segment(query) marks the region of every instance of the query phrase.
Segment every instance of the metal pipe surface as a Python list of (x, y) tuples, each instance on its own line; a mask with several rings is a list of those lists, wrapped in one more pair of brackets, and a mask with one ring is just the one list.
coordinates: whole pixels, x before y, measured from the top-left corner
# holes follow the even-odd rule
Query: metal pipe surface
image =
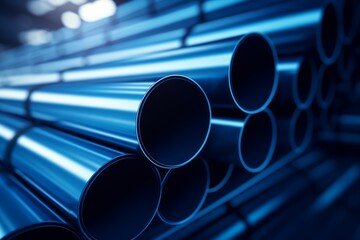
[[(47, 127), (33, 127), (24, 132), (17, 138), (10, 155), (9, 161), (15, 173), (51, 204), (69, 218), (73, 224), (77, 224), (88, 237), (94, 239), (132, 239), (141, 233), (153, 218), (157, 210), (161, 193), (161, 185), (159, 173), (149, 162), (140, 158), (107, 148)], [(11, 130), (11, 125), (4, 122), (2, 117), (1, 123)]]
[(65, 239), (74, 240), (80, 240), (80, 238), (75, 231), (49, 208), (27, 189), (12, 175), (0, 169), (0, 189), (1, 193), (0, 204), (0, 238), (4, 240), (37, 239), (50, 239), (61, 240)]
[(253, 173), (262, 171), (269, 163), (273, 155), (277, 139), (277, 129), (274, 117), (270, 110), (266, 110), (257, 114), (247, 116), (245, 120), (241, 120), (228, 118), (213, 118), (211, 122), (211, 129), (209, 139), (200, 155), (209, 161), (222, 161), (242, 166), (249, 172)]

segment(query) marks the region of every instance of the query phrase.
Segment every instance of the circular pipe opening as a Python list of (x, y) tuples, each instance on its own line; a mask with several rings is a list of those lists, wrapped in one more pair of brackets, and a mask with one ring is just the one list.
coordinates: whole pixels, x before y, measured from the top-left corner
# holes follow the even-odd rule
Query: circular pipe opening
[(356, 33), (357, 23), (356, 15), (356, 11), (358, 11), (357, 7), (352, 0), (345, 0), (344, 3), (342, 11), (343, 29), (344, 33), (343, 40), (346, 44), (350, 43), (353, 39)]
[(306, 150), (311, 141), (314, 126), (313, 117), (310, 111), (311, 110), (304, 110), (296, 109), (291, 119), (290, 126), (290, 144), (294, 152), (299, 153), (301, 153)]
[(159, 218), (168, 224), (174, 225), (177, 224), (181, 224), (192, 218), (199, 210), (203, 204), (207, 195), (210, 179), (208, 166), (204, 160), (197, 159), (182, 168), (170, 170), (166, 175), (163, 181), (163, 192), (160, 205), (158, 211)]
[(137, 134), (141, 149), (147, 158), (156, 165), (160, 167), (169, 168), (179, 167), (188, 163), (197, 156), (203, 147), (208, 137), (210, 129), (211, 110), (209, 102), (205, 94), (199, 85), (189, 78), (174, 75), (165, 77), (154, 84), (144, 97), (140, 105), (137, 117)]
[(81, 197), (79, 209), (79, 223), (84, 233), (92, 239), (133, 239), (139, 235), (148, 225), (155, 215), (159, 204), (161, 192), (161, 185), (160, 176), (157, 170), (146, 160), (139, 159), (135, 156), (125, 155), (108, 163), (93, 175), (89, 181)]
[(210, 174), (210, 182), (209, 186), (208, 193), (212, 193), (217, 191), (221, 189), (227, 183), (231, 176), (234, 169), (234, 165), (232, 164), (217, 163), (213, 161), (208, 161), (209, 170)]
[(319, 73), (319, 86), (317, 94), (317, 100), (318, 104), (321, 108), (325, 108), (329, 107), (334, 98), (335, 94), (335, 83), (337, 74), (333, 66), (330, 66), (324, 65), (320, 68)]
[(250, 172), (254, 173), (262, 171), (269, 163), (274, 153), (276, 143), (277, 139), (277, 131), (276, 122), (274, 116), (270, 110), (266, 109), (266, 110), (257, 114), (250, 115), (245, 119), (244, 126), (240, 132), (239, 145), (239, 152), (240, 160), (245, 169)]
[(242, 37), (235, 48), (231, 61), (229, 71), (229, 83), (231, 94), (237, 106), (243, 111), (247, 113), (256, 113), (265, 109), (269, 104), (273, 98), (278, 84), (278, 72), (276, 71), (277, 57), (276, 51), (270, 39), (264, 35), (256, 33), (252, 33)]
[(13, 233), (2, 239), (7, 240), (23, 240), (42, 239), (65, 240), (63, 239), (74, 240), (80, 240), (80, 238), (74, 231), (64, 224), (58, 223), (42, 223), (35, 225), (24, 228)]
[(315, 94), (315, 64), (311, 61), (307, 60), (303, 60), (302, 62), (301, 60), (300, 66), (298, 70), (298, 72), (295, 78), (295, 84), (293, 84), (293, 89), (294, 99), (296, 103), (297, 106), (302, 109), (308, 108), (311, 104), (314, 98)]
[(324, 63), (329, 64), (333, 63), (339, 55), (341, 47), (341, 27), (339, 23), (339, 17), (337, 9), (333, 3), (328, 3), (324, 8), (319, 29), (317, 32), (317, 47), (320, 58)]

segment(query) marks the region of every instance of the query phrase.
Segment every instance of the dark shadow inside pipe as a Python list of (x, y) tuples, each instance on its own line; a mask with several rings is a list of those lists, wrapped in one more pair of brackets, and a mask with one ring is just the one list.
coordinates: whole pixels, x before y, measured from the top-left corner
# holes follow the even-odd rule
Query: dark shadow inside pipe
[(277, 56), (273, 45), (269, 39), (263, 35), (257, 34), (247, 34), (241, 38), (234, 51), (229, 71), (229, 83), (232, 96), (239, 108), (246, 113), (255, 113), (265, 109), (272, 99), (276, 90), (278, 81), (278, 75), (276, 70)]
[(37, 225), (28, 227), (7, 236), (7, 237), (3, 238), (3, 240), (28, 240), (41, 239), (64, 240), (64, 239), (71, 240), (80, 240), (79, 236), (73, 231), (67, 227), (63, 224), (49, 223), (42, 223)]
[(240, 134), (239, 147), (239, 154), (241, 162), (245, 169), (250, 172), (258, 172), (263, 170), (269, 163), (273, 155), (275, 148), (277, 137), (277, 129), (275, 120), (273, 114), (268, 110), (252, 115), (248, 116), (244, 124), (245, 124)]
[(330, 63), (334, 62), (340, 49), (340, 33), (341, 33), (338, 19), (338, 15), (336, 11), (336, 7), (331, 2), (324, 7), (323, 15), (321, 20), (320, 37), (320, 46), (318, 46), (321, 59), (326, 63)]
[(192, 80), (182, 76), (168, 76), (157, 82), (148, 92), (144, 98), (140, 106), (137, 119), (137, 130), (140, 146), (146, 156), (155, 164), (161, 167), (179, 167), (191, 161), (201, 150), (209, 134), (211, 113), (209, 102), (203, 90)]
[(314, 77), (315, 75), (314, 71), (315, 71), (314, 67), (311, 63), (310, 61), (305, 60), (301, 62), (296, 79), (296, 84), (293, 85), (295, 89), (293, 89), (294, 91), (294, 96), (296, 103), (297, 101), (297, 106), (298, 106), (303, 109), (309, 107), (313, 99), (315, 92), (315, 81)]
[(156, 213), (161, 195), (161, 185), (159, 173), (147, 160), (143, 160), (132, 156), (124, 156), (110, 162), (100, 169), (91, 179), (87, 185), (82, 195), (79, 208), (79, 219), (82, 230), (93, 239), (132, 239), (139, 235), (148, 225), (151, 221)]
[(208, 192), (211, 193), (215, 192), (219, 190), (227, 183), (230, 178), (232, 174), (234, 169), (234, 165), (233, 164), (229, 164), (213, 161), (208, 161), (209, 170), (210, 174), (210, 182)]
[(331, 66), (323, 66), (320, 70), (320, 74), (318, 96), (318, 102), (320, 107), (325, 108), (330, 105), (334, 97), (335, 93), (335, 83), (337, 74), (335, 70), (333, 65)]
[(310, 111), (308, 110), (304, 110), (296, 109), (291, 119), (290, 128), (290, 144), (292, 148), (295, 152), (300, 153), (304, 151), (309, 144), (310, 143), (313, 131), (313, 119)]
[(343, 14), (342, 12), (343, 20), (344, 38), (352, 38), (352, 36), (354, 32), (356, 29), (356, 15), (355, 11), (356, 5), (355, 7), (352, 0), (345, 0), (343, 8)]
[(205, 161), (198, 158), (185, 166), (174, 170), (170, 170), (163, 180), (163, 192), (160, 205), (158, 211), (158, 216), (165, 222), (169, 224), (180, 224), (185, 222), (195, 215), (202, 205), (206, 197), (210, 179), (208, 167)]

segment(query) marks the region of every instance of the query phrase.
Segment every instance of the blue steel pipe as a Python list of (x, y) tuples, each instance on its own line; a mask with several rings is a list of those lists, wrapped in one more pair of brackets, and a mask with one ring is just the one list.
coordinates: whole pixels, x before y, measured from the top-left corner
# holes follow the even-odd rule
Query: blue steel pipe
[(342, 32), (341, 28), (340, 19), (337, 6), (331, 1), (327, 1), (325, 5), (320, 1), (308, 1), (304, 2), (294, 1), (285, 1), (278, 4), (269, 6), (265, 3), (266, 7), (246, 12), (233, 16), (196, 25), (191, 31), (185, 42), (187, 46), (191, 46), (216, 41), (235, 38), (250, 32), (262, 32), (268, 35), (274, 43), (280, 55), (291, 53), (302, 53), (311, 47), (316, 45), (317, 52), (323, 62), (329, 64), (334, 62), (339, 54), (341, 49)]
[(274, 116), (271, 111), (266, 109), (265, 111), (255, 114), (247, 116), (244, 120), (238, 120), (241, 118), (226, 117), (228, 118), (213, 118), (211, 122), (211, 129), (209, 139), (200, 155), (209, 161), (222, 161), (242, 166), (249, 172), (255, 173), (263, 170), (269, 163), (273, 155), (275, 149), (277, 138), (277, 128)]
[(176, 169), (169, 170), (164, 177), (162, 181), (162, 194), (158, 211), (157, 216), (164, 222), (171, 225), (177, 225), (188, 221), (200, 210), (206, 198), (210, 180), (208, 165), (204, 160), (198, 158), (183, 167)]
[(336, 67), (336, 65), (321, 65), (317, 75), (318, 81), (318, 87), (316, 97), (317, 102), (320, 108), (324, 109), (329, 107), (334, 99), (335, 95), (336, 87), (336, 83), (338, 74)]
[[(28, 184), (54, 207), (63, 213), (73, 224), (77, 224), (86, 235), (92, 239), (132, 239), (141, 233), (147, 226), (156, 214), (161, 194), (161, 183), (158, 171), (147, 161), (133, 155), (128, 155), (46, 127), (33, 127), (22, 132), (14, 142), (7, 160), (16, 174)], [(0, 120), (1, 138), (9, 138), (10, 133), (18, 129), (19, 119), (13, 118), (14, 124), (9, 123), (3, 116)]]
[(314, 126), (314, 118), (310, 109), (302, 110), (304, 109), (294, 109), (290, 117), (286, 117), (282, 116), (276, 117), (276, 120), (278, 128), (278, 136), (277, 149), (281, 152), (289, 152), (293, 151), (296, 153), (301, 153), (305, 151), (311, 142), (313, 134)]
[[(29, 102), (29, 109), (31, 117), (35, 119), (52, 122), (61, 128), (69, 130), (90, 138), (100, 140), (133, 152), (141, 151), (149, 160), (158, 166), (166, 168), (179, 167), (191, 161), (202, 148), (208, 136), (210, 124), (211, 112), (208, 100), (201, 88), (194, 82), (186, 77), (173, 75), (161, 79), (154, 84), (154, 78), (130, 82), (108, 81), (97, 82), (57, 84), (43, 86), (32, 92)], [(4, 94), (0, 97), (0, 111), (24, 114), (20, 106), (25, 106), (26, 92), (25, 90), (16, 95), (12, 94), (16, 89), (2, 89)], [(17, 103), (9, 105), (9, 101)], [(11, 106), (19, 106), (14, 110)]]
[(48, 207), (27, 189), (12, 175), (0, 169), (0, 190), (1, 194), (0, 203), (0, 238), (4, 240), (37, 239), (48, 239), (61, 240), (65, 239), (74, 240), (80, 240), (80, 238), (75, 231)]
[(193, 79), (202, 87), (209, 98), (212, 107), (223, 108), (233, 108), (237, 106), (243, 111), (247, 113), (256, 113), (266, 108), (272, 99), (276, 90), (278, 79), (278, 75), (276, 69), (277, 58), (276, 51), (266, 36), (256, 33), (252, 33), (241, 37), (239, 41), (236, 40), (177, 50), (168, 51), (134, 59), (126, 63), (120, 65), (116, 62), (99, 67), (67, 71), (63, 74), (63, 81), (76, 81), (107, 78), (112, 78), (125, 79), (130, 77), (139, 76), (154, 77), (158, 78), (168, 74), (182, 74), (188, 76)]
[(312, 103), (314, 99), (316, 91), (316, 68), (315, 63), (311, 60), (307, 58), (303, 57), (294, 57), (281, 60), (277, 65), (277, 69), (279, 73), (279, 82), (277, 91), (271, 104), (270, 105), (271, 110), (278, 113), (291, 111), (295, 108), (305, 109), (309, 107)]
[(221, 162), (211, 161), (207, 161), (208, 167), (209, 167), (210, 179), (208, 193), (213, 193), (218, 191), (226, 185), (226, 184), (229, 180), (234, 170), (234, 164), (229, 164)]

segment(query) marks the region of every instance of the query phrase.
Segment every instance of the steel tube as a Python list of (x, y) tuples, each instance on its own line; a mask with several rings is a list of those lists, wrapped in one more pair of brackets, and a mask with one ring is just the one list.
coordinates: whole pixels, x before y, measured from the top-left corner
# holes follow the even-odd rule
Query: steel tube
[(81, 70), (68, 71), (64, 73), (63, 77), (64, 81), (75, 81), (104, 78), (108, 77), (127, 78), (133, 76), (142, 76), (161, 77), (167, 74), (172, 73), (182, 74), (188, 76), (196, 81), (204, 90), (208, 96), (213, 107), (234, 107), (238, 106), (242, 111), (249, 113), (255, 113), (265, 109), (272, 99), (276, 89), (278, 78), (275, 66), (277, 62), (276, 52), (271, 43), (266, 36), (254, 33), (243, 36), (239, 41), (230, 41), (221, 43), (164, 52), (135, 59), (127, 63), (120, 66), (115, 62), (111, 66), (104, 68), (93, 68)]
[(280, 112), (286, 112), (290, 111), (295, 108), (305, 109), (309, 107), (313, 101), (315, 96), (316, 90), (316, 70), (315, 63), (308, 59), (294, 57), (296, 58), (289, 58), (285, 60), (281, 60), (277, 65), (277, 69), (279, 73), (279, 81), (278, 88), (275, 95), (270, 107), (273, 111)]
[(57, 240), (68, 239), (70, 240), (75, 239), (80, 240), (80, 238), (75, 231), (49, 208), (19, 182), (15, 177), (10, 174), (0, 170), (0, 190), (2, 194), (0, 201), (0, 238), (5, 240), (28, 239), (53, 239)]
[(120, 146), (133, 152), (139, 149), (151, 162), (160, 167), (169, 168), (179, 167), (191, 161), (203, 147), (209, 132), (211, 112), (207, 97), (199, 86), (194, 82), (186, 77), (173, 75), (163, 78), (155, 83), (151, 82), (110, 82), (59, 84), (45, 86), (33, 92), (30, 99), (31, 116), (36, 119), (56, 122), (57, 126), (97, 139)]
[(304, 152), (311, 142), (313, 134), (314, 126), (314, 119), (312, 114), (310, 110), (295, 109), (289, 118), (283, 117), (277, 117), (276, 120), (278, 128), (278, 142), (277, 147), (280, 152), (288, 152), (293, 151), (296, 153), (300, 153)]
[(273, 115), (270, 110), (266, 110), (257, 114), (247, 116), (245, 120), (241, 120), (228, 118), (213, 118), (211, 122), (211, 129), (209, 139), (200, 155), (209, 161), (222, 161), (242, 166), (248, 171), (253, 173), (262, 171), (269, 163), (273, 155), (277, 139), (277, 129), (275, 120)]
[(162, 180), (162, 194), (157, 216), (164, 222), (171, 225), (177, 225), (186, 222), (194, 216), (201, 208), (206, 198), (210, 180), (209, 170), (206, 161), (199, 159), (195, 159), (195, 160), (183, 167), (176, 169), (169, 170)]
[(323, 62), (329, 64), (335, 61), (341, 49), (341, 33), (342, 33), (338, 9), (332, 1), (328, 1), (323, 7), (322, 1), (309, 1), (305, 3), (296, 1), (285, 1), (281, 3), (252, 11), (246, 12), (233, 16), (199, 24), (193, 28), (186, 40), (186, 45), (190, 46), (222, 40), (234, 38), (250, 32), (261, 32), (269, 35), (280, 54), (292, 52), (303, 52), (316, 44), (318, 54)]
[(336, 88), (335, 88), (337, 77), (337, 73), (336, 69), (334, 65), (326, 66), (328, 65), (323, 65), (319, 68), (317, 79), (318, 77), (318, 88), (316, 96), (316, 99), (318, 104), (322, 109), (326, 108), (330, 106), (335, 96), (335, 92)]

